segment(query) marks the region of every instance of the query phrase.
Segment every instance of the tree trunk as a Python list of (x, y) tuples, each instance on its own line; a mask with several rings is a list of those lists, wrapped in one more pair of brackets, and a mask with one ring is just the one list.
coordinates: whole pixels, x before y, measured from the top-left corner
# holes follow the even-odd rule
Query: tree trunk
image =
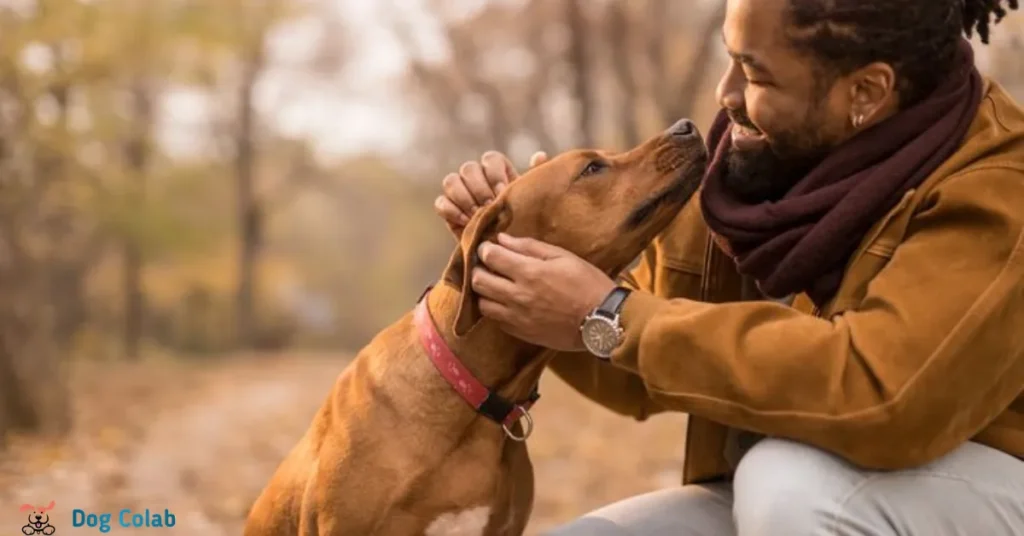
[(263, 239), (262, 213), (256, 193), (255, 182), (255, 147), (256, 113), (254, 100), (256, 85), (263, 67), (263, 39), (259, 38), (255, 42), (244, 67), (244, 73), (239, 89), (235, 166), (239, 232), (238, 281), (236, 299), (236, 334), (238, 346), (245, 349), (254, 349), (256, 338), (256, 315), (258, 268)]
[[(21, 330), (22, 344), (16, 345), (16, 356), (31, 360), (28, 366), (33, 370), (21, 379), (30, 383), (36, 378), (44, 377), (48, 379), (48, 389), (33, 391), (37, 423), (32, 423), (35, 431), (59, 435), (69, 432), (72, 424), (70, 386), (66, 364), (73, 339), (86, 320), (84, 289), (85, 273), (71, 269), (75, 264), (74, 254), (69, 255), (64, 251), (57, 251), (48, 259), (51, 263), (47, 288), (39, 293), (45, 296), (48, 289), (51, 299), (45, 307), (29, 306), (35, 314), (30, 313), (16, 320), (28, 320), (37, 324)], [(68, 155), (52, 148), (40, 155), (42, 161), (39, 170), (49, 175), (36, 177), (46, 182), (51, 181), (58, 183), (73, 180), (68, 169)], [(52, 84), (49, 92), (57, 106), (60, 133), (66, 136), (69, 132), (69, 99), (72, 88), (67, 81), (59, 81)], [(74, 216), (67, 211), (51, 220), (50, 243), (60, 245)], [(64, 73), (64, 48), (54, 43), (51, 50), (56, 61), (55, 72)], [(72, 290), (68, 292), (58, 291), (61, 287)], [(65, 280), (59, 282), (53, 275)]]
[[(123, 257), (123, 288), (124, 308), (123, 349), (126, 358), (134, 360), (138, 359), (144, 330), (145, 298), (142, 282), (142, 272), (144, 267), (142, 249), (136, 236), (129, 236), (124, 244)], [(133, 120), (131, 134), (125, 148), (129, 174), (134, 180), (132, 187), (132, 199), (139, 207), (145, 202), (146, 188), (146, 176), (150, 157), (149, 140), (152, 129), (152, 100), (144, 80), (140, 79), (133, 84), (132, 91)]]
[(29, 395), (27, 382), (19, 381), (24, 375), (20, 374), (15, 362), (16, 344), (11, 339), (11, 319), (5, 315), (0, 315), (0, 452), (4, 447), (8, 433), (15, 431), (34, 431), (41, 427), (42, 419), (38, 407), (35, 402)]
[(122, 345), (125, 358), (136, 361), (140, 355), (141, 340), (143, 333), (143, 316), (145, 312), (144, 294), (142, 288), (142, 275), (143, 264), (141, 251), (136, 242), (130, 238), (124, 246), (123, 257), (123, 281), (124, 315), (123, 338)]
[(568, 0), (566, 18), (570, 36), (570, 45), (568, 62), (573, 74), (573, 91), (578, 107), (578, 145), (582, 147), (595, 147), (595, 140), (594, 116), (596, 109), (593, 94), (590, 90), (590, 85), (594, 83), (593, 74), (586, 39), (587, 25), (581, 4), (581, 0)]
[(622, 102), (619, 108), (619, 127), (623, 133), (625, 147), (630, 148), (637, 146), (641, 141), (641, 134), (638, 115), (639, 99), (639, 92), (632, 66), (629, 33), (630, 27), (625, 2), (617, 2), (610, 7), (609, 26), (608, 30), (609, 35), (613, 68), (622, 93)]
[[(66, 211), (55, 211), (42, 215), (38, 205), (43, 191), (52, 185), (69, 180), (66, 163), (67, 155), (60, 152), (55, 145), (37, 144), (27, 138), (20, 141), (32, 151), (19, 152), (17, 136), (24, 134), (31, 122), (28, 118), (31, 112), (19, 104), (26, 95), (15, 79), (4, 79), (0, 97), (14, 96), (9, 102), (0, 102), (8, 111), (0, 120), (0, 133), (5, 149), (0, 157), (0, 186), (4, 194), (4, 210), (0, 210), (0, 358), (0, 436), (10, 431), (66, 433), (71, 427), (71, 409), (62, 342), (70, 339), (62, 338), (55, 325), (71, 308), (60, 307), (64, 296), (56, 286), (60, 268), (68, 266), (64, 249), (70, 216)], [(53, 131), (58, 136), (68, 133), (68, 83), (54, 81), (46, 90), (57, 106), (58, 119)], [(54, 70), (60, 74), (63, 58), (60, 48), (53, 44)], [(29, 225), (33, 226), (33, 234), (23, 231)]]
[[(664, 118), (667, 114), (664, 109), (672, 97), (669, 90), (670, 71), (665, 52), (666, 42), (670, 34), (668, 0), (648, 0), (647, 5), (645, 31), (647, 39), (646, 44), (646, 53), (650, 71), (652, 75), (651, 86), (653, 98), (664, 123)], [(663, 126), (667, 127), (673, 123), (670, 122)]]

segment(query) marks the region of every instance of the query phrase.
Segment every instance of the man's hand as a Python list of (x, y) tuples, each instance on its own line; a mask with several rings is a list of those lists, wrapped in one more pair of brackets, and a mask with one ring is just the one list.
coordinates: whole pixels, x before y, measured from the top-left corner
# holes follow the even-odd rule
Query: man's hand
[[(480, 162), (468, 161), (462, 164), (457, 173), (449, 173), (442, 181), (443, 193), (434, 200), (435, 212), (444, 219), (449, 229), (458, 241), (471, 216), (481, 207), (494, 200), (506, 186), (519, 177), (511, 162), (506, 156), (496, 151), (487, 151), (481, 158)], [(530, 168), (547, 161), (547, 155), (541, 151), (533, 155), (530, 161)]]
[(479, 249), (480, 260), (485, 265), (474, 268), (472, 275), (472, 287), (480, 298), (480, 308), (483, 315), (499, 323), (506, 332), (529, 343), (561, 351), (578, 351), (584, 349), (579, 328), (582, 321), (608, 294), (616, 284), (600, 270), (572, 253), (561, 248), (528, 238), (518, 238), (499, 233), (498, 244), (484, 242)]

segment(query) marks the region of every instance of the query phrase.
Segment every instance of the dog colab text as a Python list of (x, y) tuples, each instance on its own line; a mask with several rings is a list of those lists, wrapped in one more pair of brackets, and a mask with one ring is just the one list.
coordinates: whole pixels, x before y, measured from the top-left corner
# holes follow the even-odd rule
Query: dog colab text
[(167, 508), (161, 512), (151, 512), (148, 508), (141, 512), (134, 512), (130, 509), (126, 508), (118, 511), (116, 516), (111, 513), (95, 513), (87, 512), (81, 509), (74, 509), (72, 513), (72, 527), (84, 527), (95, 528), (102, 533), (108, 533), (115, 527), (119, 527), (135, 529), (146, 528), (167, 528), (174, 527), (176, 522), (175, 516)]

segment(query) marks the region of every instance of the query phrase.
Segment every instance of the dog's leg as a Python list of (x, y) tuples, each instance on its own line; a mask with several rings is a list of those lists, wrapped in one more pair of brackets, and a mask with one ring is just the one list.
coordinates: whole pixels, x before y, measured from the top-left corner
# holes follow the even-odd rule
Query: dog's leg
[(503, 452), (502, 466), (506, 468), (502, 478), (507, 483), (503, 486), (507, 489), (507, 506), (495, 512), (486, 532), (487, 536), (521, 536), (524, 532), (531, 513), (534, 495), (534, 479), (532, 463), (529, 457), (527, 447), (521, 444), (509, 444)]

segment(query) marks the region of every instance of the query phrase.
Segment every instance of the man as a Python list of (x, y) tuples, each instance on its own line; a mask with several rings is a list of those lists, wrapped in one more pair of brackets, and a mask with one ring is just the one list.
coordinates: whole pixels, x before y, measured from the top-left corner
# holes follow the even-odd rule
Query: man
[[(557, 247), (503, 236), (479, 250), (484, 266), (472, 275), (482, 312), (516, 336), (559, 352), (550, 367), (579, 391), (613, 410), (642, 419), (658, 411), (681, 411), (690, 414), (683, 487), (625, 500), (551, 532), (557, 535), (690, 535), (791, 536), (829, 534), (875, 536), (1024, 535), (1024, 173), (1024, 112), (998, 85), (979, 76), (965, 34), (976, 32), (987, 43), (990, 24), (1018, 6), (1016, 0), (729, 0), (723, 35), (732, 60), (717, 89), (721, 112), (707, 134), (713, 158), (700, 191), (618, 287), (599, 271)], [(516, 176), (505, 156), (492, 153), (448, 176), (435, 207), (457, 234), (469, 215)]]

